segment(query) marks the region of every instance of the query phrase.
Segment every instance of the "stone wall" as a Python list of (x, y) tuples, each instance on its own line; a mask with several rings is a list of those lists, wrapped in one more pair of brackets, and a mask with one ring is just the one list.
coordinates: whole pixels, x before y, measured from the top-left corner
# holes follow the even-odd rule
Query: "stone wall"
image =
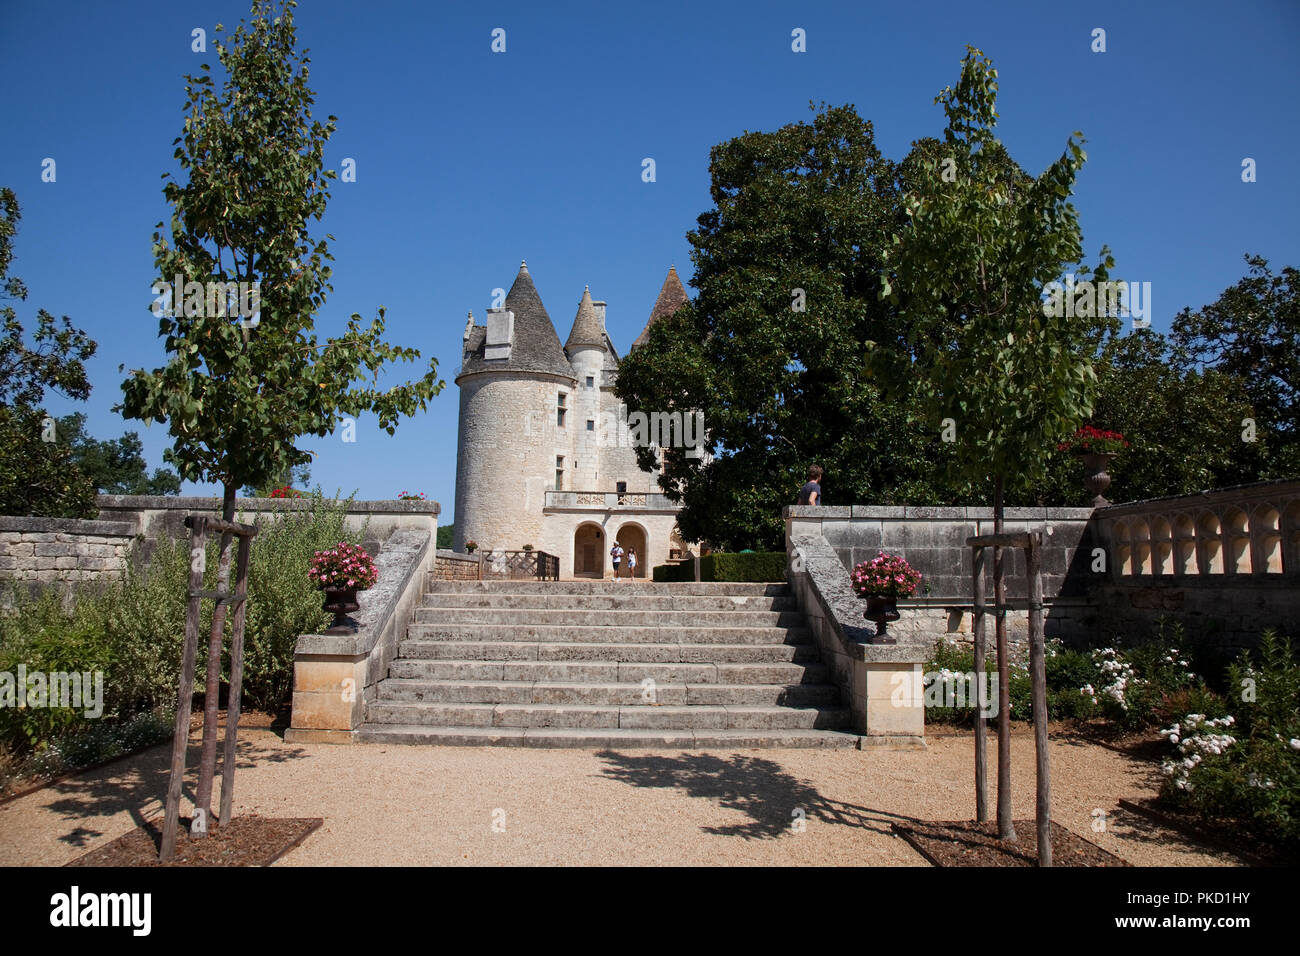
[(129, 522), (57, 518), (0, 516), (0, 578), (21, 582), (28, 585), (71, 585), (98, 579), (103, 573), (118, 573), (127, 563), (136, 534), (135, 526)]
[[(846, 571), (882, 551), (901, 555), (922, 574), (922, 589), (912, 598), (897, 602), (903, 619), (889, 627), (918, 640), (971, 639), (973, 592), (972, 550), (965, 544), (967, 537), (994, 532), (992, 508), (854, 505), (850, 506), (790, 506), (785, 509), (787, 551), (795, 538), (819, 537), (831, 547)], [(1079, 643), (1095, 637), (1099, 619), (1090, 602), (1091, 592), (1106, 576), (1093, 570), (1092, 553), (1098, 542), (1090, 508), (1007, 508), (1003, 519), (1006, 534), (1038, 530), (1044, 534), (1043, 571), (1046, 634)], [(1023, 550), (1007, 549), (1005, 560), (1008, 605), (1008, 633), (1010, 640), (1027, 640), (1027, 582)], [(986, 593), (992, 605), (992, 554), (986, 555)], [(992, 636), (991, 616), (987, 636)]]
[(460, 554), (449, 550), (439, 549), (436, 554), (433, 576), (436, 580), (477, 580), (479, 576), (479, 555), (472, 555)]

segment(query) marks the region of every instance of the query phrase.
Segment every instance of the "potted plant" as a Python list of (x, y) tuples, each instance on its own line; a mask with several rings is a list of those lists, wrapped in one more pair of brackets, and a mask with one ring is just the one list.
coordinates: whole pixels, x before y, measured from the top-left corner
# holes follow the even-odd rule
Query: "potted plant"
[(887, 623), (901, 618), (895, 603), (898, 597), (907, 597), (914, 593), (921, 579), (921, 574), (913, 568), (900, 556), (887, 554), (880, 550), (876, 558), (857, 564), (851, 573), (851, 582), (856, 593), (868, 601), (864, 617), (878, 626), (873, 644), (897, 644), (896, 639), (887, 635)]
[(405, 500), (409, 501), (418, 500), (426, 500), (426, 496), (424, 492), (420, 492), (408, 493), (407, 491), (403, 491), (398, 495), (398, 500)]
[(325, 592), (324, 610), (335, 614), (334, 620), (323, 634), (347, 634), (356, 632), (356, 624), (347, 616), (360, 608), (356, 598), (357, 591), (368, 589), (376, 583), (378, 574), (370, 554), (361, 546), (340, 542), (332, 550), (315, 552), (308, 577)]
[(1120, 432), (1097, 429), (1090, 425), (1085, 425), (1076, 431), (1070, 439), (1058, 445), (1058, 450), (1071, 450), (1082, 458), (1085, 468), (1084, 484), (1087, 489), (1094, 494), (1093, 507), (1104, 507), (1111, 503), (1102, 495), (1112, 482), (1108, 472), (1109, 464), (1122, 449), (1130, 445)]
[(465, 549), (468, 554), (473, 554), (478, 548), (477, 542), (472, 540), (465, 542)]
[(534, 546), (531, 544), (522, 544), (522, 550), (526, 552), (530, 552), (534, 550)]

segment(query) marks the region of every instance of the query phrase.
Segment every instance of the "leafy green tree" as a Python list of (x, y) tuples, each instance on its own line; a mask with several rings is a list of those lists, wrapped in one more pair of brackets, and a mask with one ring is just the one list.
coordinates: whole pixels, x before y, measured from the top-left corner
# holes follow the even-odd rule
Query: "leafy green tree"
[(37, 312), (37, 327), (30, 345), (11, 301), (26, 301), (28, 292), (20, 278), (8, 275), (13, 255), (13, 240), (22, 212), (13, 189), (0, 188), (0, 298), (7, 300), (0, 312), (4, 330), (0, 342), (0, 514), (63, 517), (93, 517), (96, 513), (93, 484), (76, 468), (67, 442), (60, 442), (57, 424), (43, 408), (47, 390), (78, 400), (86, 400), (91, 390), (83, 362), (95, 353), (96, 344), (64, 316), (60, 322), (43, 309)]
[(287, 487), (296, 487), (307, 488), (311, 477), (310, 467), (306, 464), (301, 464), (285, 470), (277, 477), (262, 487), (245, 486), (242, 491), (243, 497), (267, 497), (276, 489)]
[(57, 424), (58, 439), (70, 447), (72, 464), (84, 475), (98, 492), (108, 494), (139, 495), (178, 495), (181, 488), (180, 479), (173, 471), (160, 468), (149, 474), (138, 432), (131, 431), (114, 440), (98, 441), (85, 432), (86, 416), (80, 412), (59, 418)]
[[(1113, 500), (1128, 501), (1183, 494), (1255, 480), (1261, 475), (1262, 453), (1269, 435), (1254, 444), (1242, 442), (1240, 422), (1253, 413), (1241, 378), (1212, 369), (1200, 370), (1177, 365), (1169, 338), (1150, 328), (1120, 334), (1118, 324), (1108, 335), (1093, 365), (1098, 377), (1096, 402), (1087, 424), (1121, 432), (1130, 444), (1109, 466), (1113, 484), (1108, 494)], [(1082, 484), (1083, 471), (1075, 454), (1056, 451), (1049, 455), (1047, 473), (1034, 497), (1046, 506), (1088, 506), (1092, 496)]]
[[(699, 216), (697, 229), (689, 233), (698, 295), (681, 309), (651, 325), (647, 345), (631, 352), (622, 364), (615, 391), (632, 412), (702, 412), (710, 459), (700, 460), (669, 453), (660, 486), (670, 499), (683, 504), (678, 520), (684, 536), (727, 549), (780, 550), (783, 535), (780, 508), (793, 502), (810, 463), (823, 465), (825, 501), (939, 502), (957, 492), (933, 481), (933, 460), (946, 454), (911, 413), (909, 401), (884, 402), (877, 387), (862, 376), (865, 342), (903, 336), (893, 306), (876, 295), (889, 233), (902, 226), (897, 167), (879, 153), (870, 124), (850, 106), (824, 108), (809, 122), (792, 123), (773, 132), (750, 132), (712, 148), (710, 159), (712, 209)], [(657, 469), (654, 449), (637, 449), (642, 469)]]
[[(1300, 476), (1300, 270), (1288, 266), (1275, 276), (1264, 257), (1247, 254), (1248, 274), (1211, 304), (1195, 312), (1186, 307), (1174, 320), (1172, 335), (1178, 363), (1185, 368), (1205, 367), (1234, 376), (1245, 384), (1248, 398), (1254, 410), (1254, 438), (1271, 450), (1260, 465), (1259, 479)], [(1239, 416), (1230, 423), (1239, 435), (1247, 430)]]
[(453, 546), (454, 524), (438, 526), (437, 530), (436, 547), (439, 549), (451, 550)]
[[(1016, 165), (995, 135), (997, 72), (980, 51), (968, 46), (959, 83), (936, 96), (947, 117), (942, 157), (924, 157), (924, 174), (904, 199), (909, 225), (898, 234), (881, 277), (882, 294), (899, 305), (906, 337), (905, 349), (874, 347), (875, 366), (891, 395), (912, 394), (936, 435), (946, 428), (956, 452), (945, 462), (955, 475), (977, 484), (992, 478), (995, 533), (1003, 532), (1004, 491), (1010, 486), (1026, 494), (1045, 477), (1050, 451), (1093, 412), (1097, 378), (1091, 364), (1104, 327), (1083, 315), (1045, 309), (1041, 295), (1048, 284), (1074, 272), (1084, 253), (1077, 214), (1068, 199), (1086, 155), (1072, 136), (1062, 156), (1035, 179)], [(1015, 840), (1010, 801), (1010, 732), (1002, 548), (994, 549), (994, 584), (1000, 689), (997, 817), (1001, 839)], [(1106, 282), (1111, 259), (1103, 247), (1101, 263), (1083, 277)]]
[[(270, 0), (254, 0), (251, 19), (214, 47), (226, 77), (219, 92), (205, 63), (201, 75), (188, 75), (185, 124), (174, 154), (187, 181), (168, 178), (163, 191), (173, 211), (169, 230), (159, 223), (154, 239), (156, 276), (169, 284), (177, 274), (186, 282), (258, 283), (260, 311), (256, 318), (228, 316), (220, 294), (211, 303), (175, 288), (172, 305), (158, 317), (168, 363), (150, 372), (135, 370), (123, 384), (125, 416), (168, 423), (174, 442), (166, 457), (185, 480), (214, 482), (223, 486), (223, 518), (234, 520), (236, 491), (245, 485), (262, 486), (311, 458), (297, 443), (302, 435), (326, 436), (346, 417), (369, 411), (391, 435), (399, 418), (420, 411), (444, 387), (432, 359), (423, 378), (381, 390), (367, 385), (392, 360), (415, 361), (421, 353), (383, 342), (384, 310), (366, 327), (354, 312), (343, 335), (318, 343), (312, 317), (324, 304), (331, 272), (327, 241), (309, 235), (309, 220), (323, 217), (334, 172), (323, 167), (323, 150), (336, 125), (312, 120), (306, 51), (296, 51), (292, 1), (279, 8)], [(215, 610), (209, 642), (204, 743), (196, 806), (209, 809), (215, 760), (216, 698), (225, 604)], [(229, 535), (221, 536), (218, 590), (229, 591), (231, 552)]]

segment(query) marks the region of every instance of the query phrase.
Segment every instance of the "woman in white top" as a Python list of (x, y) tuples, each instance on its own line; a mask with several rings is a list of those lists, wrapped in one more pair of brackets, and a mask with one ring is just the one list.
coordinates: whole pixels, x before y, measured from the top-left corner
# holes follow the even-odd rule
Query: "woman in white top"
[(629, 549), (627, 553), (627, 560), (629, 577), (635, 578), (635, 573), (637, 565), (637, 556), (634, 549)]

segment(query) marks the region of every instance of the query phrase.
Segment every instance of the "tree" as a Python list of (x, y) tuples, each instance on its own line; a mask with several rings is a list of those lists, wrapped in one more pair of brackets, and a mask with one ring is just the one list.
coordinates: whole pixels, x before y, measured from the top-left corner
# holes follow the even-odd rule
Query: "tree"
[[(67, 443), (60, 442), (57, 424), (44, 409), (45, 394), (50, 390), (76, 400), (86, 400), (91, 390), (83, 362), (96, 352), (96, 344), (82, 331), (74, 328), (66, 315), (60, 322), (44, 310), (38, 310), (36, 330), (30, 345), (12, 304), (0, 309), (4, 333), (0, 341), (0, 514), (64, 517), (95, 517), (94, 487), (74, 465)], [(22, 213), (13, 189), (0, 188), (0, 298), (25, 301), (28, 291), (20, 278), (8, 275), (13, 256), (13, 239)]]
[[(1199, 370), (1178, 365), (1169, 338), (1150, 328), (1120, 334), (1118, 322), (1106, 339), (1093, 364), (1099, 379), (1093, 413), (1085, 423), (1121, 432), (1131, 444), (1111, 463), (1112, 497), (1128, 501), (1183, 494), (1256, 480), (1261, 476), (1267, 434), (1257, 443), (1242, 442), (1240, 422), (1253, 413), (1241, 378), (1213, 369)], [(1045, 505), (1087, 506), (1093, 495), (1084, 488), (1078, 457), (1066, 451), (1049, 454), (1048, 473), (1033, 497)]]
[[(174, 442), (166, 457), (186, 480), (215, 482), (223, 486), (223, 519), (233, 521), (236, 491), (244, 485), (262, 486), (311, 458), (297, 443), (302, 435), (328, 436), (344, 417), (370, 411), (391, 435), (400, 416), (413, 414), (444, 387), (432, 358), (423, 378), (381, 390), (363, 386), (365, 370), (377, 384), (379, 372), (392, 360), (415, 361), (421, 353), (383, 342), (384, 310), (366, 327), (354, 312), (344, 334), (318, 345), (313, 318), (331, 288), (328, 243), (309, 234), (309, 220), (323, 218), (329, 195), (326, 185), (336, 174), (323, 168), (323, 149), (336, 124), (332, 115), (325, 126), (312, 118), (306, 51), (296, 51), (292, 0), (277, 10), (271, 0), (254, 0), (251, 17), (215, 48), (226, 77), (218, 94), (206, 63), (200, 75), (187, 75), (186, 119), (174, 154), (187, 178), (183, 184), (167, 174), (164, 195), (174, 212), (166, 235), (160, 222), (154, 236), (155, 263), (161, 283), (180, 276), (186, 288), (172, 290), (172, 304), (158, 318), (169, 361), (151, 372), (135, 369), (123, 384), (125, 416), (168, 423)], [(216, 707), (225, 603), (214, 610), (208, 653), (204, 745), (196, 804), (206, 814), (210, 806), (216, 739)], [(227, 298), (232, 281), (258, 291), (260, 312), (230, 317)], [(221, 535), (218, 591), (230, 589), (231, 535)]]
[[(995, 136), (997, 72), (980, 51), (968, 46), (957, 88), (948, 87), (935, 98), (945, 110), (944, 157), (923, 158), (926, 173), (904, 200), (910, 224), (897, 235), (881, 278), (883, 295), (899, 305), (907, 338), (905, 348), (873, 348), (874, 366), (891, 395), (912, 392), (936, 435), (948, 423), (956, 453), (946, 460), (956, 475), (978, 484), (992, 477), (995, 533), (1003, 532), (1004, 492), (1009, 486), (1027, 492), (1044, 478), (1050, 450), (1092, 413), (1097, 386), (1092, 359), (1102, 331), (1089, 312), (1068, 316), (1043, 307), (1043, 289), (1082, 261), (1082, 240), (1076, 212), (1068, 199), (1086, 156), (1074, 133), (1061, 157), (1036, 179), (1022, 171)], [(996, 548), (993, 562), (999, 678), (998, 828), (1001, 839), (1015, 840), (1010, 801), (1010, 731), (1002, 548)], [(1107, 281), (1112, 261), (1103, 246), (1101, 264), (1081, 273), (1086, 281)], [(1041, 669), (1041, 648), (1034, 642), (1034, 671)]]
[[(1255, 437), (1273, 447), (1258, 477), (1293, 477), (1300, 474), (1300, 271), (1291, 266), (1283, 268), (1280, 275), (1274, 275), (1263, 257), (1247, 254), (1248, 275), (1223, 293), (1215, 302), (1195, 312), (1186, 307), (1174, 320), (1172, 335), (1178, 363), (1185, 368), (1208, 368), (1237, 377), (1244, 383), (1254, 412), (1251, 423)], [(1238, 417), (1229, 424), (1239, 433), (1252, 430)]]
[(443, 549), (450, 550), (453, 546), (454, 524), (449, 525), (440, 525), (437, 529), (436, 545), (438, 549)]
[[(864, 342), (902, 335), (892, 305), (878, 299), (878, 277), (888, 236), (901, 225), (897, 168), (875, 146), (872, 126), (850, 106), (823, 108), (810, 122), (793, 123), (773, 132), (750, 132), (712, 148), (710, 159), (712, 207), (687, 236), (693, 248), (695, 299), (651, 326), (647, 343), (624, 358), (615, 390), (631, 411), (702, 413), (710, 460), (669, 453), (660, 484), (668, 498), (683, 505), (677, 521), (685, 538), (725, 548), (780, 549), (783, 537), (780, 508), (793, 502), (810, 463), (826, 468), (825, 493), (828, 504), (865, 500), (937, 503), (955, 492), (932, 481), (932, 460), (945, 454), (911, 416), (908, 402), (884, 403), (877, 387), (863, 378)], [(658, 468), (654, 448), (637, 450), (642, 469)]]
[(99, 441), (85, 433), (85, 414), (75, 413), (58, 419), (57, 432), (60, 441), (70, 448), (72, 465), (86, 477), (96, 491), (106, 494), (139, 495), (178, 495), (181, 488), (179, 476), (167, 469), (155, 469), (150, 477), (138, 433), (132, 431), (115, 440)]
[(247, 486), (243, 488), (242, 493), (245, 497), (266, 497), (271, 495), (272, 491), (280, 488), (300, 486), (306, 488), (310, 481), (311, 476), (310, 467), (306, 464), (294, 466), (281, 472), (280, 475), (262, 487)]

